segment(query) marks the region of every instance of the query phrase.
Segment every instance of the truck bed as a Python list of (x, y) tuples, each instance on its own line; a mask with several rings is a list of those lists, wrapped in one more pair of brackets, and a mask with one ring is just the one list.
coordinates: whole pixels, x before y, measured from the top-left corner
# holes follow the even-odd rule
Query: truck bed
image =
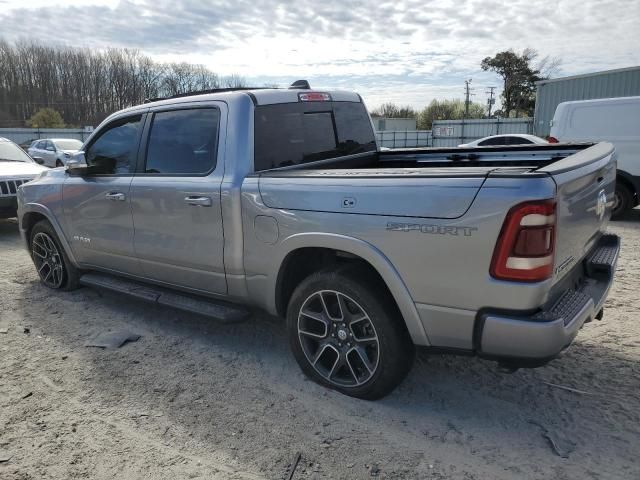
[(396, 149), (364, 154), (359, 154), (265, 171), (259, 174), (264, 177), (388, 177), (405, 176), (414, 177), (453, 176), (460, 177), (471, 176), (484, 177), (489, 173), (498, 170), (502, 173), (516, 174), (529, 173), (557, 162), (588, 148), (594, 145), (589, 143), (563, 144), (460, 148), (426, 148)]

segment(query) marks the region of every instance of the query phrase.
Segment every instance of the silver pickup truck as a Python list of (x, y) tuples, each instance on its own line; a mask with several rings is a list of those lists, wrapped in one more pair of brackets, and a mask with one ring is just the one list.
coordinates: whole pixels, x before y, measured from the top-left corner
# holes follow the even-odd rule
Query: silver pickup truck
[(162, 305), (185, 309), (231, 322), (241, 320), (251, 306), (284, 317), (292, 351), (303, 371), (315, 381), (351, 396), (369, 399), (381, 398), (401, 382), (411, 368), (415, 346), (494, 359), (510, 369), (543, 365), (569, 346), (583, 324), (599, 317), (613, 279), (620, 239), (606, 232), (614, 193), (616, 166), (614, 148), (609, 143), (563, 145), (379, 150), (367, 110), (357, 93), (312, 90), (302, 81), (295, 88), (224, 91), (154, 101), (115, 113), (102, 123), (84, 145), (82, 154), (64, 168), (50, 170), (18, 189), (20, 230), (42, 281), (48, 287), (67, 290), (86, 285), (110, 289)]

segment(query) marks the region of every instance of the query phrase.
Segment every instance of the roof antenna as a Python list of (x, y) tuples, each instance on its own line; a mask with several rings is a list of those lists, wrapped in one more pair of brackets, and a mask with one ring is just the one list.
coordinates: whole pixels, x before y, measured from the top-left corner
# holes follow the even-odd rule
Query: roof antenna
[(297, 80), (288, 88), (291, 89), (307, 89), (307, 90), (311, 89), (311, 88), (308, 81), (306, 80)]

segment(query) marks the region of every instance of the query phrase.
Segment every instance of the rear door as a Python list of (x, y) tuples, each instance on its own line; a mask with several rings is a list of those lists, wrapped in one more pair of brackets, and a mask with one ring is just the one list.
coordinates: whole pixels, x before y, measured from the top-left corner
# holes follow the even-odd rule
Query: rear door
[(155, 281), (205, 292), (223, 294), (227, 291), (223, 255), (224, 240), (221, 205), (221, 184), (224, 171), (224, 150), (226, 103), (216, 102), (205, 106), (171, 106), (152, 110), (145, 131), (145, 139), (139, 162), (137, 174), (131, 185), (132, 210), (135, 227), (134, 247), (145, 277)]
[(538, 170), (551, 174), (557, 186), (557, 229), (555, 267), (555, 276), (557, 281), (572, 269), (570, 268), (584, 258), (593, 245), (605, 230), (608, 224), (614, 199), (616, 164), (613, 145), (606, 143), (600, 143)]

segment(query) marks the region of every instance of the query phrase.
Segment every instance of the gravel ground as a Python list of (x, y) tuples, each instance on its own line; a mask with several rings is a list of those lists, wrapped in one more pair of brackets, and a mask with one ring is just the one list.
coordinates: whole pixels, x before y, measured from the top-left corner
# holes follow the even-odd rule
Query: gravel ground
[[(378, 402), (358, 401), (322, 388), (304, 378), (288, 349), (281, 321), (260, 314), (240, 325), (224, 326), (190, 315), (86, 289), (57, 294), (40, 285), (33, 267), (20, 241), (16, 221), (0, 221), (0, 333), (0, 367), (0, 478), (4, 480), (96, 478), (149, 479), (285, 479), (298, 451), (302, 455), (292, 478), (360, 479), (373, 477), (395, 479), (640, 479), (640, 330), (636, 274), (640, 266), (640, 210), (626, 221), (612, 224), (611, 230), (623, 236), (623, 250), (615, 285), (601, 321), (588, 324), (565, 356), (537, 370), (522, 370), (510, 375), (497, 372), (493, 363), (473, 358), (419, 354), (411, 375), (392, 395)], [(97, 333), (126, 328), (143, 337), (116, 350), (87, 349), (83, 344)], [(550, 386), (545, 382), (577, 389), (583, 393)]]

